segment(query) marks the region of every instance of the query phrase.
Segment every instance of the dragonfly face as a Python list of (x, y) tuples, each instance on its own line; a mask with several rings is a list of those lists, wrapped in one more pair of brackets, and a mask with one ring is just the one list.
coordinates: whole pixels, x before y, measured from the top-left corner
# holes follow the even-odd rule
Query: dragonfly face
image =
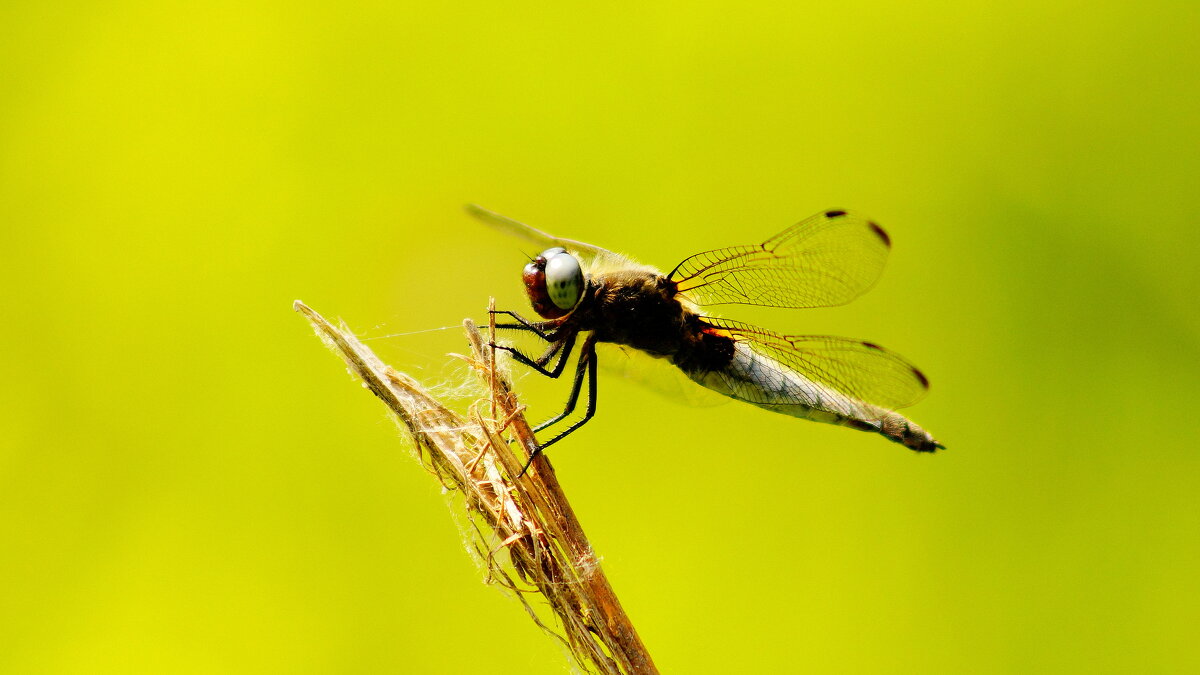
[(584, 278), (582, 269), (577, 259), (561, 247), (553, 247), (543, 252), (525, 266), (522, 278), (533, 308), (538, 315), (547, 319), (554, 319), (564, 316), (580, 301), (584, 288)]
[(667, 360), (695, 383), (735, 399), (791, 416), (875, 432), (916, 451), (931, 452), (943, 447), (926, 431), (895, 411), (919, 401), (929, 387), (927, 378), (904, 358), (871, 342), (830, 336), (785, 335), (707, 314), (706, 307), (738, 304), (790, 308), (822, 307), (845, 304), (869, 289), (880, 275), (892, 242), (882, 228), (872, 221), (843, 210), (829, 210), (805, 219), (762, 243), (707, 251), (685, 258), (667, 275), (600, 247), (553, 236), (478, 207), (468, 207), (473, 214), (497, 228), (546, 248), (524, 268), (523, 280), (534, 311), (545, 320), (533, 323), (512, 312), (501, 312), (516, 321), (496, 327), (533, 332), (547, 342), (546, 351), (536, 358), (502, 345), (518, 361), (550, 377), (560, 377), (579, 336), (584, 335), (571, 393), (563, 413), (534, 428), (538, 432), (567, 418), (574, 410), (586, 378), (588, 391), (586, 415), (540, 446), (543, 450), (584, 424), (596, 412), (596, 343), (619, 344)]

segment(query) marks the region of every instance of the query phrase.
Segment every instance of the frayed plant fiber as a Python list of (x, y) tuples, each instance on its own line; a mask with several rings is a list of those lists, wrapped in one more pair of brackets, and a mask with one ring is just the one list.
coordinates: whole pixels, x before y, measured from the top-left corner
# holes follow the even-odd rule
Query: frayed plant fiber
[[(470, 319), (463, 323), (472, 353), (461, 358), (479, 377), (487, 394), (463, 416), (449, 409), (412, 378), (389, 367), (344, 327), (336, 327), (298, 300), (293, 307), (311, 322), (319, 337), (346, 361), (350, 371), (389, 408), (412, 440), (419, 460), (447, 488), (463, 498), (451, 501), (452, 508), (464, 508), (465, 521), (471, 525), (473, 547), (486, 570), (487, 580), (509, 589), (537, 624), (563, 641), (579, 669), (606, 674), (650, 674), (658, 672), (611, 587), (545, 455), (538, 454), (526, 476), (515, 478), (538, 445), (507, 378), (497, 369), (495, 355)], [(555, 617), (555, 631), (548, 627), (531, 603), (531, 595), (541, 595)]]

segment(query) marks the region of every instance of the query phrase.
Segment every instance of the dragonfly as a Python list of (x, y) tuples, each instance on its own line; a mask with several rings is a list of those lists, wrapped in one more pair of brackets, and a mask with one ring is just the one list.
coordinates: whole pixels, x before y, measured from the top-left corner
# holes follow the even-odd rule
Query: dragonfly
[(512, 320), (496, 327), (533, 334), (547, 345), (541, 354), (530, 355), (511, 345), (492, 345), (542, 375), (556, 379), (565, 372), (569, 357), (579, 343), (579, 356), (564, 411), (533, 428), (536, 434), (570, 418), (586, 385), (585, 414), (545, 441), (532, 453), (521, 474), (525, 474), (535, 457), (588, 422), (596, 413), (598, 344), (614, 344), (666, 361), (696, 384), (728, 397), (785, 415), (876, 433), (919, 453), (945, 448), (929, 432), (896, 411), (918, 402), (930, 388), (927, 376), (903, 357), (870, 341), (822, 335), (788, 335), (708, 314), (710, 306), (745, 305), (795, 309), (837, 306), (850, 302), (871, 288), (881, 274), (891, 247), (890, 237), (877, 223), (853, 212), (837, 209), (820, 212), (757, 244), (709, 250), (686, 257), (667, 274), (598, 246), (552, 235), (474, 204), (467, 211), (491, 226), (543, 248), (523, 269), (522, 282), (538, 321), (528, 319), (513, 311), (493, 311)]

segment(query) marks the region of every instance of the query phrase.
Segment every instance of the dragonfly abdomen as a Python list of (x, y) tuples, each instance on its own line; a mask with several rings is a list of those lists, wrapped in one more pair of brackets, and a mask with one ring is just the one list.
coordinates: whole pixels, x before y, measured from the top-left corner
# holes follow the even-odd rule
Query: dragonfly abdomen
[(742, 342), (734, 342), (731, 358), (724, 367), (709, 369), (684, 369), (691, 379), (710, 389), (768, 410), (807, 420), (843, 426), (862, 431), (874, 432), (916, 451), (931, 452), (942, 446), (925, 430), (898, 413), (863, 402), (809, 379), (762, 354), (758, 353)]
[(892, 411), (880, 410), (880, 415), (875, 419), (869, 419), (847, 418), (837, 423), (854, 429), (879, 433), (890, 440), (918, 452), (932, 452), (945, 447), (932, 437), (930, 433), (915, 423), (898, 413)]

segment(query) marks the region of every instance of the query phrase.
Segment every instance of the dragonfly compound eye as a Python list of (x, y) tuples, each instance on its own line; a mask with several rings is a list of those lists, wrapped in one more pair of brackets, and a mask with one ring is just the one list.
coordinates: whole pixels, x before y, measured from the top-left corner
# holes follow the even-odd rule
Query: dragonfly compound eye
[(579, 262), (571, 255), (560, 250), (548, 257), (545, 267), (545, 277), (547, 293), (554, 305), (563, 310), (568, 310), (574, 307), (581, 298), (584, 286), (583, 274)]

